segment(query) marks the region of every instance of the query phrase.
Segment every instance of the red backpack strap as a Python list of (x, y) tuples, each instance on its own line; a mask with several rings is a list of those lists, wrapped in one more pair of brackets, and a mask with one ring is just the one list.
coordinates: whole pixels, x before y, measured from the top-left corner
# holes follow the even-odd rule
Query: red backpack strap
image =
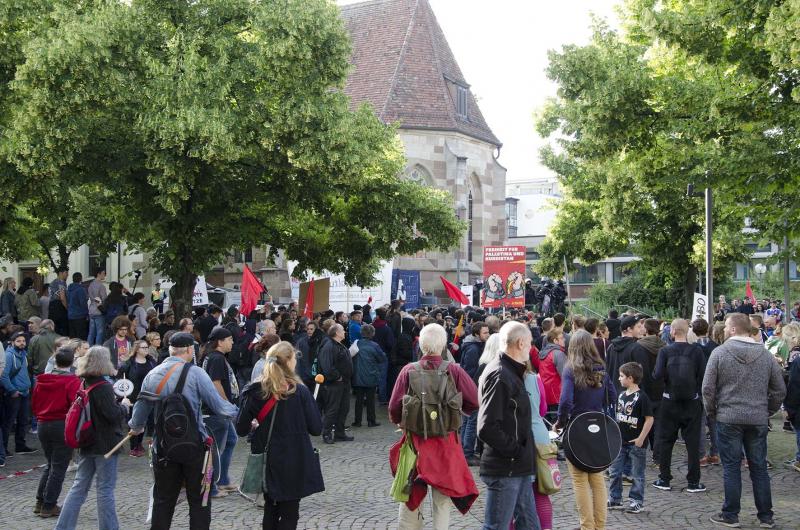
[(272, 395), (265, 403), (259, 412), (257, 416), (257, 420), (260, 425), (264, 420), (269, 413), (274, 407), (278, 401)]

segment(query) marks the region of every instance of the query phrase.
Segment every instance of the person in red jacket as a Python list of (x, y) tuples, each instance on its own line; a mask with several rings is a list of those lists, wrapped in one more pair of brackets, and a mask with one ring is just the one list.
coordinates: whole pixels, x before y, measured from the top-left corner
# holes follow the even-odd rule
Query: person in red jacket
[[(457, 432), (453, 431), (444, 436), (431, 436), (427, 438), (411, 433), (405, 434), (390, 450), (390, 466), (394, 475), (396, 471), (400, 450), (407, 436), (411, 436), (417, 457), (416, 468), (417, 475), (412, 485), (408, 502), (399, 504), (399, 530), (421, 530), (423, 523), (419, 508), (426, 495), (430, 485), (434, 528), (447, 528), (449, 524), (451, 501), (463, 515), (467, 512), (478, 495), (478, 490), (463, 453)], [(422, 369), (437, 369), (442, 362), (442, 355), (447, 343), (446, 331), (439, 324), (428, 324), (421, 331), (419, 341), (422, 357), (418, 363)], [(462, 412), (467, 415), (478, 409), (477, 387), (468, 374), (457, 363), (450, 363), (446, 370), (452, 378), (458, 392), (462, 393)], [(392, 423), (400, 424), (403, 412), (402, 398), (408, 393), (410, 371), (417, 368), (411, 362), (400, 371), (389, 402), (389, 416)]]
[(561, 375), (567, 360), (563, 330), (553, 327), (547, 334), (545, 344), (539, 353), (537, 358), (532, 358), (532, 365), (540, 376), (544, 385), (546, 401), (551, 422), (555, 420), (555, 415), (557, 411), (561, 393)]
[(47, 461), (40, 480), (36, 496), (36, 506), (33, 512), (43, 518), (58, 516), (61, 510), (56, 504), (61, 491), (67, 468), (72, 457), (72, 449), (66, 445), (64, 436), (66, 415), (81, 385), (80, 379), (71, 372), (75, 352), (70, 346), (62, 346), (55, 353), (55, 368), (51, 373), (39, 375), (32, 396), (32, 410), (38, 421), (38, 436)]

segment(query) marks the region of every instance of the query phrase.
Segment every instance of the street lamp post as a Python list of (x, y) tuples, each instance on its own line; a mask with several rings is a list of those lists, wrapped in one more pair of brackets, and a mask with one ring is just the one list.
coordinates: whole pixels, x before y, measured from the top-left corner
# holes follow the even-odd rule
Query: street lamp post
[(694, 192), (694, 184), (689, 184), (687, 188), (687, 197), (704, 197), (705, 201), (705, 257), (706, 279), (706, 294), (710, 304), (713, 297), (712, 239), (712, 218), (713, 204), (712, 189), (707, 186), (703, 192)]
[(756, 263), (753, 268), (758, 278), (759, 282), (759, 288), (763, 297), (763, 290), (764, 292), (763, 283), (763, 276), (768, 268), (762, 263)]
[[(456, 273), (457, 271), (456, 279), (456, 283), (460, 288), (461, 283), (460, 279), (461, 269), (461, 261), (460, 259), (462, 243), (463, 243), (462, 238), (459, 238), (459, 243), (455, 253), (456, 261)], [(462, 212), (466, 212), (466, 206), (459, 202), (456, 208), (456, 216), (459, 221), (462, 217)]]

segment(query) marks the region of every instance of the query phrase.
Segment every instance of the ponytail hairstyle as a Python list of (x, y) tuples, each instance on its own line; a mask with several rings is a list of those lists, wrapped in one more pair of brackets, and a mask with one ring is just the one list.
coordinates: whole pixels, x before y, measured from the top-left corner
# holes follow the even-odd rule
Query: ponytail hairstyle
[(296, 391), (296, 387), (303, 383), (294, 371), (289, 367), (289, 363), (295, 355), (294, 347), (289, 342), (281, 341), (269, 348), (265, 357), (265, 365), (262, 373), (261, 386), (265, 399), (273, 395), (278, 399), (285, 399)]

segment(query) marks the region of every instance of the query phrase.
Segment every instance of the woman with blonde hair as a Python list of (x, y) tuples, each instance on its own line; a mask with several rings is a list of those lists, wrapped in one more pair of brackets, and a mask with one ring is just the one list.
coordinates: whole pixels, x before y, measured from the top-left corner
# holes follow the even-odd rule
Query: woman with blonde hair
[[(568, 351), (568, 360), (563, 372), (561, 395), (555, 431), (565, 427), (570, 419), (582, 413), (591, 411), (602, 412), (606, 403), (616, 403), (616, 391), (606, 371), (605, 364), (600, 358), (591, 335), (584, 330), (578, 330), (571, 336)], [(581, 530), (602, 530), (606, 528), (607, 508), (607, 493), (603, 473), (590, 473), (580, 470), (568, 461), (568, 467), (573, 483), (575, 498), (580, 520)]]
[(236, 425), (237, 435), (245, 436), (252, 431), (251, 454), (267, 453), (265, 479), (263, 529), (295, 529), (299, 518), (299, 499), (325, 490), (318, 455), (311, 443), (310, 435), (317, 436), (322, 433), (322, 419), (318, 408), (310, 392), (294, 371), (297, 363), (296, 353), (292, 345), (287, 342), (279, 342), (267, 350), (264, 367), (260, 381), (247, 387), (243, 394), (243, 399)]
[(72, 486), (65, 500), (55, 530), (72, 530), (76, 528), (81, 507), (85, 502), (94, 477), (96, 476), (97, 515), (99, 528), (105, 530), (117, 530), (119, 526), (116, 512), (114, 491), (117, 477), (117, 453), (107, 459), (103, 456), (121, 441), (128, 429), (125, 420), (127, 413), (126, 408), (118, 403), (112, 387), (105, 376), (116, 376), (117, 370), (111, 362), (109, 350), (102, 346), (95, 346), (90, 348), (86, 354), (78, 359), (76, 375), (83, 380), (83, 387), (89, 390), (89, 401), (91, 420), (94, 427), (94, 438), (89, 445), (80, 449), (80, 458), (77, 472)]

